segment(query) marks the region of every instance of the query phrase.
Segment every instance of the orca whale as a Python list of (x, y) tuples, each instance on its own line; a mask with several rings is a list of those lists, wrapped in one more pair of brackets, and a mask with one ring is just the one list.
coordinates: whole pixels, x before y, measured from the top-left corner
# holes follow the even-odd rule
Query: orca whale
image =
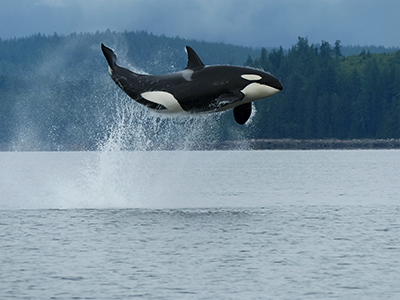
[(181, 71), (165, 75), (148, 75), (138, 74), (117, 65), (115, 52), (101, 43), (102, 51), (109, 65), (108, 69), (112, 79), (128, 96), (139, 103), (159, 112), (176, 113), (198, 113), (217, 112), (233, 108), (234, 116), (237, 123), (242, 125), (246, 123), (251, 114), (252, 106), (251, 102), (269, 97), (283, 89), (278, 79), (267, 73), (254, 69), (236, 66), (218, 65), (205, 66), (194, 50), (186, 45), (186, 51), (188, 56), (187, 67)]

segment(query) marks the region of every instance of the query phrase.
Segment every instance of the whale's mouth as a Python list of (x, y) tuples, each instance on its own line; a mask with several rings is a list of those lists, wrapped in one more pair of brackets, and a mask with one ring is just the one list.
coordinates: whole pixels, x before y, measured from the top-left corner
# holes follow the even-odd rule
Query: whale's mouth
[(278, 90), (279, 91), (283, 90), (283, 87), (280, 81), (276, 78), (272, 76), (270, 76), (265, 82), (265, 84), (269, 86)]
[(276, 85), (273, 87), (275, 88), (279, 90), (279, 91), (283, 90), (283, 88), (282, 84), (278, 81)]

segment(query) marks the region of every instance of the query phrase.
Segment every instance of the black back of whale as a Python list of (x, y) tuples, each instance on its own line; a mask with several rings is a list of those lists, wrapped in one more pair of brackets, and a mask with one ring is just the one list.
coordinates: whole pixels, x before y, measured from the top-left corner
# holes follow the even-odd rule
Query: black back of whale
[(179, 104), (183, 111), (191, 113), (212, 112), (233, 108), (236, 122), (240, 124), (245, 124), (251, 114), (251, 102), (241, 103), (245, 95), (241, 92), (250, 82), (241, 76), (244, 74), (251, 74), (261, 76), (259, 82), (272, 87), (281, 91), (282, 86), (276, 78), (269, 74), (258, 70), (234, 66), (205, 66), (192, 48), (186, 47), (188, 58), (187, 67), (182, 71), (165, 75), (154, 75), (156, 76), (138, 74), (124, 68), (120, 67), (116, 64), (116, 56), (113, 51), (102, 44), (102, 50), (110, 68), (110, 73), (112, 78), (115, 82), (126, 94), (139, 103), (157, 111), (165, 111), (167, 108), (161, 104), (146, 99), (141, 95), (146, 92), (166, 92), (172, 95)]

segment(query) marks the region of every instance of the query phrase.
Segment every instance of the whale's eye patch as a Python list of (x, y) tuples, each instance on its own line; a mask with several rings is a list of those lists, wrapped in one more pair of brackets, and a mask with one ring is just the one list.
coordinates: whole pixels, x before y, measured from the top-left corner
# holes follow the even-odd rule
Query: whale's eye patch
[(251, 81), (256, 81), (262, 79), (262, 77), (258, 75), (254, 74), (243, 74), (240, 76), (244, 79)]

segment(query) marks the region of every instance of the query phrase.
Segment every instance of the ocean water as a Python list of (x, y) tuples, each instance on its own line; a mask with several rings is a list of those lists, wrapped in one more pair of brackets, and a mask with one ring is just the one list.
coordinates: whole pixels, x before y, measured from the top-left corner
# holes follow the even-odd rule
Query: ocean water
[(0, 152), (0, 299), (307, 299), (398, 299), (400, 295), (400, 150), (348, 151), (139, 151), (59, 152)]

